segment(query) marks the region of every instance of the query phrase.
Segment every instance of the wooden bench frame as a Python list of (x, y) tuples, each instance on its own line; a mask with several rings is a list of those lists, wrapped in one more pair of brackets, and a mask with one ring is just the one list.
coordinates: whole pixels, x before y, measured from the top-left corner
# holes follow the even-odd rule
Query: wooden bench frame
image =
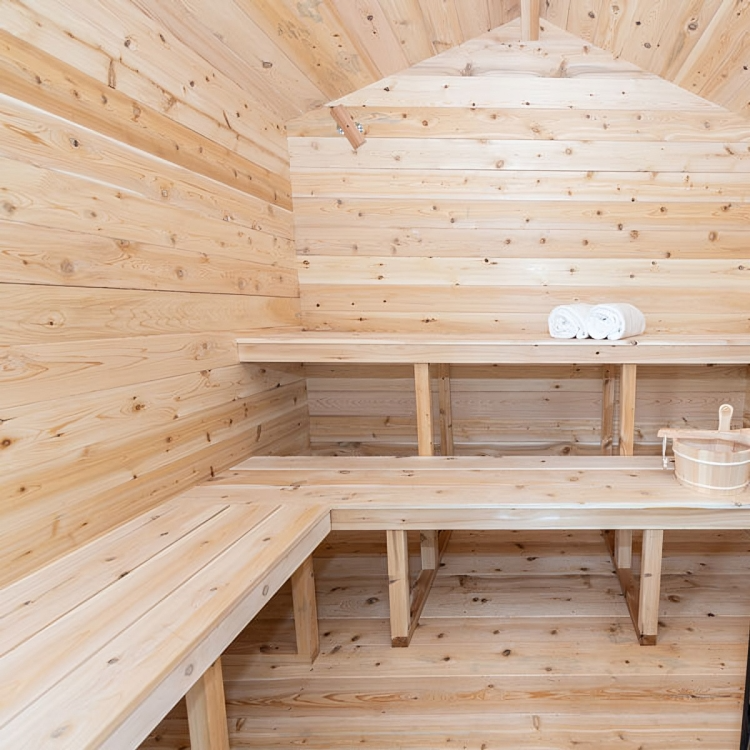
[[(22, 628), (29, 616), (37, 624), (28, 631), (7, 630), (17, 642), (0, 657), (0, 690), (4, 690), (0, 721), (0, 745), (10, 747), (135, 748), (182, 695), (186, 695), (193, 750), (227, 750), (227, 731), (220, 654), (290, 575), (300, 658), (314, 659), (318, 646), (312, 552), (331, 530), (378, 530), (386, 532), (392, 643), (405, 646), (404, 630), (416, 627), (415, 600), (430, 589), (410, 589), (407, 532), (446, 529), (644, 529), (640, 577), (624, 581), (627, 605), (641, 643), (654, 643), (657, 635), (663, 533), (670, 529), (750, 528), (750, 493), (722, 498), (706, 497), (680, 485), (657, 457), (410, 457), (254, 457), (169, 502), (210, 515), (215, 509), (232, 510), (230, 529), (246, 542), (239, 547), (218, 536), (206, 562), (139, 612), (127, 610), (127, 596), (106, 632), (87, 624), (87, 607), (119, 602), (129, 584), (131, 600), (135, 573), (147, 581), (173, 571), (175, 565), (160, 559), (158, 550), (141, 565), (118, 576), (106, 554), (118, 530), (0, 591), (0, 617)], [(77, 590), (82, 570), (99, 579), (102, 571), (82, 565), (98, 561), (107, 578), (68, 607), (54, 602)], [(65, 664), (33, 659), (47, 644), (56, 644)], [(13, 681), (26, 664), (32, 668), (18, 691)], [(171, 611), (181, 612), (189, 604), (186, 613), (172, 625)], [(196, 536), (196, 549), (212, 543)], [(221, 599), (220, 606), (211, 606), (213, 591)], [(276, 525), (265, 522), (275, 511)]]
[[(330, 529), (381, 529), (387, 536), (392, 643), (408, 645), (448, 541), (441, 529), (603, 528), (616, 530), (608, 542), (641, 643), (656, 641), (663, 530), (667, 528), (750, 528), (750, 510), (745, 501), (705, 498), (681, 487), (659, 467), (628, 457), (633, 448), (636, 366), (642, 364), (750, 363), (750, 337), (657, 339), (648, 337), (618, 342), (573, 342), (523, 337), (508, 339), (300, 333), (239, 340), (241, 362), (354, 362), (411, 363), (414, 367), (419, 453), (412, 467), (398, 459), (371, 459), (361, 466), (342, 459), (257, 459), (169, 502), (246, 506), (247, 511), (277, 507), (298, 531), (275, 541), (260, 522), (250, 521), (246, 532), (259, 534), (266, 554), (256, 558), (253, 544), (230, 553), (219, 542), (214, 557), (187, 579), (169, 583), (180, 566), (160, 567), (158, 554), (142, 565), (149, 591), (161, 591), (158, 602), (136, 615), (127, 610), (127, 597), (122, 597), (123, 619), (114, 615), (106, 629), (86, 620), (87, 606), (119, 602), (135, 572), (129, 569), (116, 579), (107, 579), (109, 558), (96, 559), (95, 578), (104, 570), (105, 583), (84, 595), (75, 590), (76, 576), (94, 564), (86, 555), (105, 548), (128, 523), (0, 591), (0, 620), (18, 640), (0, 651), (0, 744), (10, 747), (135, 748), (174, 704), (186, 694), (193, 750), (225, 749), (228, 743), (220, 654), (286, 579), (291, 578), (300, 658), (314, 659), (318, 646), (312, 552)], [(614, 410), (613, 367), (620, 367), (620, 457), (592, 459), (505, 459), (434, 458), (430, 363), (437, 368), (442, 452), (452, 454), (450, 365), (456, 363), (603, 364), (602, 446), (612, 442), (606, 432)], [(538, 472), (559, 474), (558, 504), (547, 497), (524, 503), (520, 473)], [(607, 480), (596, 503), (571, 499), (569, 483), (594, 476)], [(422, 569), (414, 589), (410, 586), (407, 535), (413, 528), (422, 532)], [(632, 529), (644, 530), (640, 583), (632, 575)], [(177, 638), (170, 632), (169, 609), (187, 608)], [(58, 661), (46, 662), (48, 643), (67, 644)], [(437, 487), (431, 479), (415, 485), (414, 477), (426, 472), (441, 474)], [(461, 480), (456, 493), (441, 491), (447, 477)], [(17, 626), (29, 612), (36, 621), (29, 631)], [(216, 591), (221, 607), (204, 607)], [(47, 599), (51, 580), (62, 588)], [(469, 503), (461, 490), (472, 486)], [(19, 677), (24, 689), (14, 690)], [(162, 506), (149, 512), (158, 517)]]
[[(407, 646), (405, 636), (414, 631), (417, 597), (427, 596), (423, 589), (410, 587), (407, 534), (408, 530), (581, 529), (644, 530), (639, 578), (631, 570), (616, 569), (640, 644), (653, 645), (657, 638), (663, 535), (666, 529), (750, 529), (750, 493), (724, 497), (707, 497), (680, 485), (658, 457), (597, 457), (431, 457), (392, 458), (378, 457), (318, 457), (252, 458), (212, 481), (213, 492), (227, 502), (237, 501), (251, 493), (268, 503), (281, 496), (293, 497), (295, 503), (327, 503), (331, 509), (331, 530), (377, 530), (386, 532), (392, 645)], [(613, 534), (608, 534), (610, 552), (614, 555)]]
[[(237, 338), (240, 361), (260, 363), (338, 363), (413, 364), (417, 425), (418, 456), (434, 456), (435, 417), (433, 413), (431, 387), (431, 365), (438, 379), (438, 415), (442, 456), (454, 454), (450, 378), (450, 365), (455, 364), (594, 364), (602, 366), (601, 452), (606, 455), (615, 448), (614, 415), (619, 408), (619, 434), (616, 442), (619, 456), (633, 456), (634, 449), (637, 366), (647, 364), (750, 364), (750, 335), (740, 334), (720, 337), (679, 335), (675, 336), (646, 335), (616, 341), (564, 340), (521, 334), (514, 336), (415, 334), (389, 334), (323, 331), (280, 332), (267, 332), (262, 335)], [(394, 642), (409, 644), (448, 538), (434, 529), (422, 529), (422, 571), (415, 584), (409, 608), (410, 620), (407, 626), (405, 616), (393, 635)], [(606, 537), (624, 594), (629, 602), (633, 601), (632, 547), (633, 531), (622, 527)], [(404, 544), (391, 535), (388, 542), (400, 550)], [(615, 403), (616, 375), (619, 379), (619, 405)], [(647, 544), (657, 544), (650, 532), (645, 535)], [(404, 596), (401, 592), (399, 608), (404, 609)], [(648, 642), (649, 636), (641, 632), (642, 643)]]

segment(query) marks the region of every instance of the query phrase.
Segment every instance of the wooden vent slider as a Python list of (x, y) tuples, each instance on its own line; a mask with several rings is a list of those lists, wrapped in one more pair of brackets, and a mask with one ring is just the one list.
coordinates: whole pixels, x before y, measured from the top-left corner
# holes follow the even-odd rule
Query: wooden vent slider
[(343, 132), (349, 142), (355, 150), (365, 143), (366, 139), (359, 129), (351, 114), (344, 105), (336, 105), (331, 108), (331, 115)]

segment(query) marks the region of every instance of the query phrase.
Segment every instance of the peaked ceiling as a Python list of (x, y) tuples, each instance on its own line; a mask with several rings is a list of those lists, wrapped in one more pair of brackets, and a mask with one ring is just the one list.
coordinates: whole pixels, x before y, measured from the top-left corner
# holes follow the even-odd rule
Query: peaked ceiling
[[(208, 62), (229, 76), (284, 121), (442, 52), (520, 16), (519, 0), (222, 0), (213, 4), (197, 0), (128, 0), (145, 14), (188, 44)], [(747, 114), (750, 107), (750, 0), (540, 0), (542, 16), (561, 28), (735, 112)]]

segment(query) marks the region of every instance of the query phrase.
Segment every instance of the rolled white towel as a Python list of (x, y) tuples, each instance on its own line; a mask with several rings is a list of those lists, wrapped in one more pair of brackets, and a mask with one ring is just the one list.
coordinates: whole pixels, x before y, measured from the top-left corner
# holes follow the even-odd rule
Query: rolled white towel
[(585, 325), (588, 334), (595, 339), (604, 339), (615, 340), (627, 337), (639, 335), (645, 331), (646, 325), (645, 317), (638, 308), (628, 303), (608, 303), (594, 306), (589, 312), (586, 318)]
[(586, 338), (588, 334), (585, 323), (587, 316), (593, 306), (588, 304), (580, 303), (576, 304), (559, 305), (550, 312), (548, 319), (549, 332), (552, 337), (564, 339), (579, 338)]

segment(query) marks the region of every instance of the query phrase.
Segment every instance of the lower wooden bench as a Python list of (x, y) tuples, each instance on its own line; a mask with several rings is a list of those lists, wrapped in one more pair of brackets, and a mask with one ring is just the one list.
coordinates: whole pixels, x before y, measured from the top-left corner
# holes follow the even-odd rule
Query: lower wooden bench
[(16, 750), (50, 748), (123, 750), (137, 747), (174, 704), (187, 693), (192, 750), (228, 748), (220, 654), (287, 579), (292, 575), (298, 648), (303, 658), (313, 659), (318, 649), (317, 616), (311, 554), (331, 529), (328, 506), (246, 502), (230, 503), (205, 498), (199, 487), (152, 510), (0, 591), (0, 747)]
[(465, 529), (644, 529), (639, 577), (620, 564), (618, 572), (640, 642), (654, 643), (657, 635), (663, 530), (750, 528), (750, 494), (711, 499), (680, 486), (657, 458), (614, 457), (486, 458), (481, 457), (345, 458), (253, 458), (210, 482), (188, 491), (0, 591), (0, 749), (133, 749), (184, 694), (187, 698), (192, 750), (225, 750), (228, 746), (220, 654), (291, 575), (298, 648), (303, 658), (314, 658), (319, 644), (311, 554), (330, 530), (382, 529), (387, 535), (391, 632), (393, 645), (408, 645), (436, 570), (425, 570), (412, 588), (406, 542), (408, 530)]
[[(565, 457), (419, 457), (397, 458), (369, 457), (316, 457), (252, 458), (214, 481), (214, 491), (224, 499), (243, 498), (249, 491), (269, 502), (287, 498), (287, 502), (325, 504), (331, 508), (331, 527), (335, 530), (383, 530), (387, 538), (391, 635), (394, 646), (407, 645), (415, 628), (436, 571), (424, 569), (412, 587), (407, 552), (407, 530), (560, 529), (610, 529), (605, 535), (639, 641), (644, 645), (654, 644), (657, 638), (663, 537), (665, 530), (750, 528), (750, 493), (721, 498), (703, 496), (679, 484), (658, 457)], [(644, 530), (639, 575), (635, 576), (630, 555), (626, 566), (618, 563), (614, 539), (614, 530)]]

